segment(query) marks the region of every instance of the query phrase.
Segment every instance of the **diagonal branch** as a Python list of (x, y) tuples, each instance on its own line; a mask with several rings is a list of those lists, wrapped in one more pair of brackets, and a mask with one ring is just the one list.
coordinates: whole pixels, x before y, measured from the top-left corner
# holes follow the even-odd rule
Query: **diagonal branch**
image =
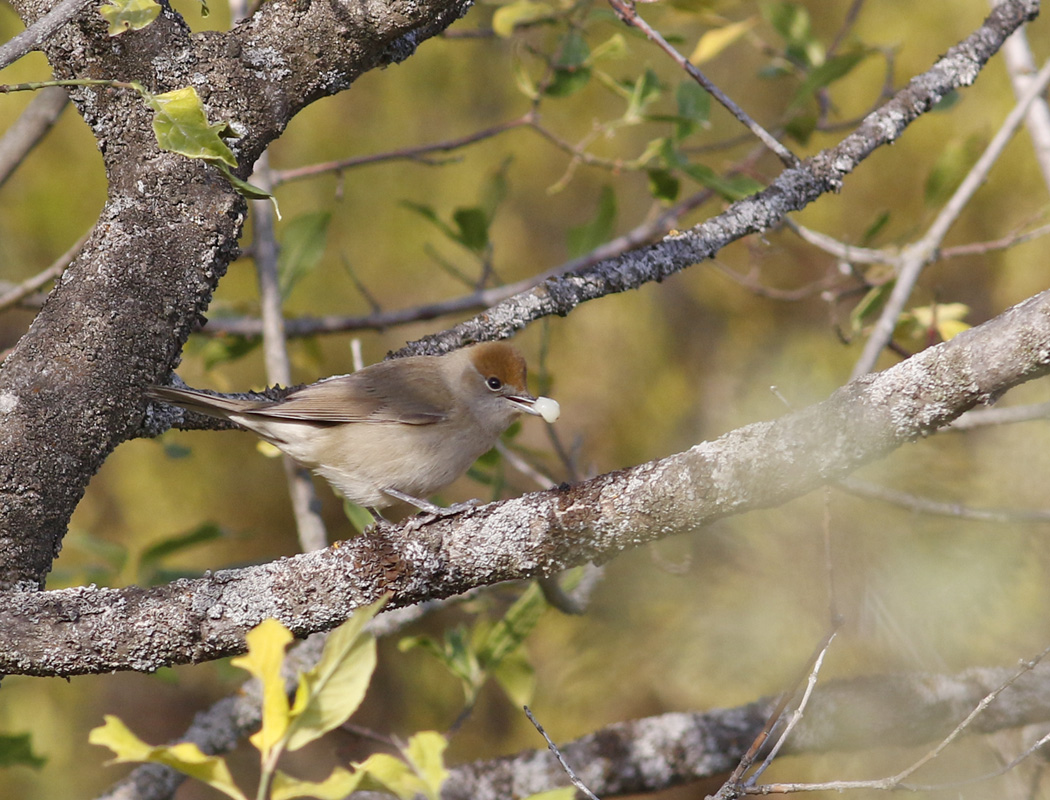
[(473, 509), (455, 516), (399, 529), (386, 525), (356, 539), (322, 550), (262, 565), (222, 571), (153, 588), (104, 589), (84, 587), (42, 593), (2, 593), (0, 672), (61, 676), (119, 670), (153, 670), (166, 665), (211, 660), (243, 651), (246, 631), (267, 617), (276, 617), (300, 637), (338, 625), (357, 608), (389, 592), (391, 608), (458, 594), (471, 588), (509, 580), (551, 575), (578, 564), (607, 561), (623, 550), (698, 527), (727, 516), (776, 505), (802, 495), (943, 426), (977, 404), (992, 400), (1013, 386), (1050, 372), (1050, 294), (1048, 290), (982, 324), (887, 370), (852, 381), (823, 402), (772, 421), (752, 424), (673, 456), (559, 488)]
[(788, 213), (802, 209), (826, 193), (841, 191), (844, 179), (875, 150), (896, 140), (911, 123), (935, 106), (949, 91), (972, 84), (984, 65), (1014, 30), (1038, 14), (1040, 4), (1032, 0), (1007, 1), (995, 7), (979, 29), (949, 50), (928, 71), (916, 77), (883, 106), (866, 117), (855, 131), (836, 145), (805, 161), (801, 166), (783, 171), (765, 190), (732, 204), (727, 210), (683, 233), (668, 236), (658, 243), (604, 261), (581, 273), (543, 276), (534, 279), (549, 278), (540, 285), (498, 303), (481, 314), (442, 333), (419, 341), (401, 351), (407, 354), (446, 352), (465, 343), (509, 336), (541, 317), (567, 314), (577, 305), (609, 294), (627, 291), (653, 281), (659, 282), (684, 269), (714, 256), (721, 248), (752, 233), (768, 230), (781, 222)]

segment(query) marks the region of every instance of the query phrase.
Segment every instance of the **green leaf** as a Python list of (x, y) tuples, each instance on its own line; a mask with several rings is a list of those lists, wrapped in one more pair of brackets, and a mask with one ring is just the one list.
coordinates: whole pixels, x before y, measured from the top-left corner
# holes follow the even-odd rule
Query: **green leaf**
[(675, 201), (680, 191), (680, 181), (669, 171), (661, 169), (651, 169), (647, 171), (649, 191), (654, 198), (670, 203)]
[(894, 281), (888, 281), (880, 285), (874, 287), (868, 291), (864, 298), (855, 306), (850, 315), (850, 327), (855, 333), (862, 331), (868, 320), (878, 313), (892, 291)]
[(98, 10), (108, 23), (108, 35), (117, 36), (129, 30), (138, 30), (144, 28), (153, 22), (161, 11), (161, 6), (153, 0), (111, 0), (108, 4), (100, 6)]
[(789, 112), (802, 106), (819, 90), (826, 87), (845, 76), (870, 54), (870, 49), (859, 49), (836, 56), (810, 71), (800, 87), (788, 108)]
[(329, 777), (321, 782), (304, 781), (294, 778), (279, 770), (275, 772), (269, 796), (270, 800), (290, 800), (303, 797), (319, 800), (341, 800), (358, 788), (366, 774), (359, 772), (352, 773), (341, 767), (335, 767)]
[(512, 160), (510, 157), (504, 160), (499, 169), (495, 170), (482, 185), (479, 195), (478, 207), (483, 211), (488, 225), (494, 220), (499, 208), (505, 200), (509, 191), (508, 186), (507, 173)]
[(165, 538), (142, 551), (138, 556), (134, 580), (142, 585), (153, 585), (159, 582), (170, 580), (169, 571), (162, 568), (163, 562), (172, 556), (224, 537), (225, 533), (217, 524), (204, 523), (189, 531)]
[(557, 68), (552, 79), (543, 90), (545, 94), (552, 97), (566, 97), (583, 88), (589, 81), (591, 77), (591, 68), (584, 66), (575, 67)]
[(0, 767), (9, 767), (18, 765), (25, 766), (35, 769), (39, 769), (46, 764), (47, 759), (33, 753), (31, 737), (28, 733), (13, 735), (0, 735)]
[(446, 631), (441, 643), (429, 636), (404, 637), (399, 643), (399, 649), (403, 652), (416, 647), (420, 647), (438, 659), (450, 673), (460, 680), (468, 706), (473, 704), (486, 678), (475, 649), (461, 626)]
[(301, 675), (291, 714), (287, 749), (294, 751), (342, 724), (356, 711), (363, 699), (376, 664), (376, 645), (373, 636), (364, 634), (365, 625), (381, 610), (386, 601), (386, 596), (375, 603), (359, 609), (344, 623), (329, 634), (320, 661), (309, 671)]
[(238, 193), (249, 199), (264, 200), (269, 200), (273, 206), (275, 214), (278, 220), (282, 218), (277, 200), (271, 193), (246, 181), (235, 176), (225, 162), (215, 161), (213, 164), (227, 179)]
[(501, 7), (494, 12), (492, 20), (492, 28), (498, 37), (507, 38), (513, 34), (515, 27), (531, 23), (540, 20), (551, 18), (555, 15), (555, 10), (550, 4), (531, 0), (517, 0)]
[(209, 124), (202, 104), (194, 87), (186, 87), (162, 94), (147, 95), (146, 102), (155, 113), (153, 125), (159, 146), (163, 149), (192, 158), (199, 158), (214, 163), (221, 163), (231, 167), (238, 166), (235, 157), (219, 135), (229, 128), (225, 123)]
[(282, 296), (287, 297), (298, 282), (315, 268), (324, 254), (331, 215), (327, 210), (302, 214), (288, 221), (281, 232), (280, 249), (277, 265)]
[(251, 743), (260, 751), (264, 760), (269, 758), (272, 751), (285, 738), (290, 722), (289, 705), (284, 681), (280, 675), (286, 649), (293, 639), (289, 630), (275, 619), (266, 619), (246, 634), (247, 654), (231, 659), (231, 664), (247, 671), (259, 680), (262, 686), (262, 723), (260, 729), (250, 737)]
[(392, 793), (401, 800), (413, 800), (418, 795), (424, 793), (425, 786), (422, 780), (411, 772), (410, 768), (403, 760), (385, 753), (379, 753), (369, 756), (364, 762), (353, 764), (358, 772), (365, 776), (359, 788), (363, 790), (381, 791), (385, 790)]
[(589, 62), (593, 64), (599, 60), (610, 58), (620, 58), (626, 56), (628, 52), (626, 40), (621, 33), (615, 33), (606, 40), (593, 48), (589, 57)]
[(642, 113), (647, 106), (658, 98), (662, 92), (662, 87), (656, 74), (650, 69), (646, 69), (642, 76), (634, 82), (627, 109), (623, 117), (626, 122), (632, 123), (641, 121)]
[(497, 666), (491, 667), (490, 674), (516, 706), (528, 705), (532, 701), (536, 685), (535, 671), (523, 654), (515, 653), (504, 657)]
[(483, 208), (475, 207), (457, 208), (453, 213), (453, 220), (457, 226), (456, 240), (466, 248), (476, 253), (484, 252), (489, 243), (489, 220)]
[(554, 63), (554, 76), (544, 91), (548, 95), (554, 97), (563, 97), (573, 94), (589, 82), (591, 75), (591, 70), (587, 63), (591, 54), (585, 39), (573, 29), (563, 40), (560, 52)]
[(208, 339), (200, 349), (200, 355), (206, 370), (210, 370), (221, 364), (239, 359), (252, 351), (261, 344), (261, 337), (247, 337), (236, 335), (224, 335)]
[(187, 532), (168, 537), (144, 549), (139, 558), (141, 565), (152, 565), (171, 556), (205, 543), (211, 542), (224, 537), (224, 530), (214, 522), (205, 522)]
[(872, 223), (864, 232), (860, 241), (863, 246), (870, 246), (871, 244), (890, 221), (891, 216), (889, 211), (884, 210), (878, 214), (876, 218)]
[(924, 190), (924, 201), (928, 207), (939, 207), (949, 200), (980, 155), (985, 146), (980, 136), (974, 135), (962, 140), (953, 138), (944, 144), (926, 179)]
[(433, 208), (427, 205), (418, 203), (412, 201), (402, 200), (401, 205), (421, 216), (436, 227), (448, 238), (458, 242), (458, 233), (452, 228), (444, 222)]
[(498, 664), (513, 651), (517, 650), (534, 629), (548, 607), (538, 583), (532, 583), (511, 606), (500, 620), (494, 625), (479, 649), (479, 657), (483, 666)]
[(675, 138), (680, 140), (692, 133), (699, 127), (706, 125), (709, 119), (710, 111), (710, 95), (695, 82), (689, 80), (681, 82), (676, 91), (676, 98), (679, 120), (676, 126)]
[(794, 114), (788, 121), (785, 127), (785, 133), (796, 141), (802, 144), (806, 144), (814, 131), (818, 122), (818, 115), (814, 112)]
[(368, 509), (344, 499), (343, 507), (344, 513), (350, 523), (358, 533), (362, 533), (375, 524), (376, 520)]
[(709, 167), (699, 164), (691, 164), (681, 167), (685, 172), (700, 183), (716, 192), (726, 200), (735, 201), (761, 190), (762, 185), (750, 178), (744, 177), (726, 178), (719, 175)]
[(813, 37), (808, 11), (801, 5), (791, 2), (766, 2), (761, 7), (762, 14), (785, 41), (787, 55), (792, 61), (807, 67), (822, 64), (826, 53), (820, 42)]
[(105, 724), (92, 730), (89, 734), (89, 743), (109, 747), (117, 757), (110, 763), (145, 762), (163, 764), (209, 785), (236, 800), (247, 800), (234, 783), (226, 763), (222, 758), (204, 755), (195, 743), (181, 743), (170, 746), (150, 746), (136, 737), (118, 717), (105, 715)]
[(570, 229), (567, 235), (568, 250), (570, 257), (576, 257), (589, 252), (599, 245), (608, 241), (614, 231), (617, 211), (616, 196), (611, 186), (604, 185), (599, 199), (597, 212), (592, 220), (579, 226)]

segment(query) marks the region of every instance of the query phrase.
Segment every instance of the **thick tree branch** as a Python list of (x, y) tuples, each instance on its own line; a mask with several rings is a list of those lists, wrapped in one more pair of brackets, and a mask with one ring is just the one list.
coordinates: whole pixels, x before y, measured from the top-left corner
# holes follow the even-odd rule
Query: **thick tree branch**
[[(801, 722), (783, 748), (784, 755), (858, 751), (884, 746), (913, 747), (940, 740), (973, 710), (985, 696), (1015, 675), (1016, 667), (973, 668), (955, 675), (916, 673), (830, 681), (819, 685)], [(604, 798), (657, 791), (726, 774), (732, 769), (763, 726), (779, 698), (771, 697), (733, 708), (688, 713), (678, 712), (615, 723), (578, 739), (558, 744), (565, 759), (574, 766), (591, 789)], [(442, 792), (442, 800), (500, 800), (528, 795), (569, 784), (564, 772), (547, 749), (539, 748), (512, 755), (454, 766)], [(990, 734), (1050, 720), (1050, 667), (1042, 664), (1007, 688), (969, 727), (970, 734)], [(231, 750), (243, 737), (257, 729), (261, 720), (256, 690), (222, 700), (198, 716), (182, 741), (192, 741), (210, 755)], [(159, 800), (169, 797), (184, 777), (157, 764), (138, 767), (103, 796), (107, 800)]]
[[(0, 371), (0, 588), (40, 588), (61, 543), (69, 519), (89, 480), (115, 446), (138, 431), (142, 413), (142, 390), (176, 364), (185, 338), (199, 323), (219, 278), (235, 255), (246, 206), (222, 175), (202, 163), (158, 150), (149, 112), (133, 93), (79, 87), (69, 94), (99, 140), (107, 172), (110, 196), (92, 236)], [(466, 0), (413, 3), (297, 3), (267, 2), (251, 21), (229, 32), (192, 36), (180, 17), (168, 8), (149, 27), (114, 38), (107, 35), (105, 23), (93, 7), (50, 36), (43, 48), (59, 78), (109, 75), (159, 91), (195, 85), (212, 119), (234, 122), (243, 135), (232, 143), (244, 176), (263, 149), (282, 132), (294, 113), (313, 99), (342, 90), (364, 71), (408, 57), (418, 42), (442, 29), (466, 10)], [(46, 11), (43, 0), (19, 0), (12, 5), (30, 23)]]
[(699, 527), (721, 517), (778, 504), (801, 495), (946, 424), (975, 405), (995, 399), (1012, 386), (1050, 372), (1050, 290), (941, 345), (929, 349), (888, 370), (853, 381), (821, 403), (772, 421), (753, 424), (673, 456), (557, 489), (482, 507), (411, 529), (388, 527), (327, 549), (254, 567), (227, 570), (154, 588), (101, 589), (86, 587), (40, 593), (0, 594), (6, 613), (0, 617), (0, 672), (66, 676), (116, 670), (153, 670), (165, 665), (210, 660), (243, 651), (245, 632), (265, 618), (277, 617), (299, 637), (338, 625), (358, 607), (390, 592), (392, 609), (506, 580), (548, 576), (575, 565), (608, 560), (622, 550)]

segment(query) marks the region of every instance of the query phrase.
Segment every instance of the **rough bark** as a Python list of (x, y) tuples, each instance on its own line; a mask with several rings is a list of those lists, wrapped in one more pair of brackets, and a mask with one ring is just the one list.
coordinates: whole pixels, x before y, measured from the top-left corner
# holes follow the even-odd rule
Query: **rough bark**
[[(92, 476), (115, 446), (139, 430), (143, 409), (142, 390), (176, 365), (187, 335), (201, 320), (214, 288), (235, 254), (245, 211), (244, 201), (214, 168), (158, 149), (149, 112), (132, 91), (77, 87), (70, 96), (97, 138), (108, 178), (109, 196), (92, 235), (0, 372), (0, 587), (28, 589), (40, 587), (59, 549), (70, 516)], [(469, 4), (462, 0), (422, 3), (296, 3), (266, 2), (249, 21), (225, 33), (191, 34), (179, 16), (168, 7), (150, 27), (111, 39), (94, 7), (84, 11), (43, 45), (57, 78), (105, 78), (138, 82), (155, 93), (195, 85), (213, 121), (229, 121), (240, 136), (231, 143), (243, 178), (264, 148), (282, 132), (294, 114), (313, 99), (345, 89), (362, 72), (406, 58), (419, 42), (448, 26)], [(15, 2), (15, 8), (29, 24), (47, 10), (42, 2)]]
[(277, 618), (300, 637), (336, 626), (358, 608), (390, 592), (392, 609), (508, 580), (552, 575), (575, 565), (609, 560), (622, 550), (695, 528), (726, 516), (778, 504), (812, 490), (945, 425), (975, 405), (991, 401), (1012, 386), (1050, 372), (1050, 290), (941, 345), (926, 350), (888, 370), (853, 381), (821, 403), (772, 421), (752, 424), (680, 454), (568, 486), (474, 509), (423, 525), (387, 526), (330, 548), (243, 569), (231, 569), (154, 588), (103, 589), (86, 587), (45, 592), (0, 594), (6, 613), (0, 617), (0, 672), (42, 675), (69, 675), (121, 670), (153, 670), (166, 665), (210, 660), (244, 651), (244, 633), (267, 617)]

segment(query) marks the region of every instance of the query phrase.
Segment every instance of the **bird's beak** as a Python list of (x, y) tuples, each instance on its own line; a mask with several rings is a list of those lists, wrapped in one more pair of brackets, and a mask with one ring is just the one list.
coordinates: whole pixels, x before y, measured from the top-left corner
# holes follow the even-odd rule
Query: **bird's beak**
[(554, 423), (560, 415), (560, 407), (556, 400), (546, 397), (535, 398), (530, 395), (514, 395), (506, 398), (517, 408), (524, 413), (540, 416), (548, 423)]

